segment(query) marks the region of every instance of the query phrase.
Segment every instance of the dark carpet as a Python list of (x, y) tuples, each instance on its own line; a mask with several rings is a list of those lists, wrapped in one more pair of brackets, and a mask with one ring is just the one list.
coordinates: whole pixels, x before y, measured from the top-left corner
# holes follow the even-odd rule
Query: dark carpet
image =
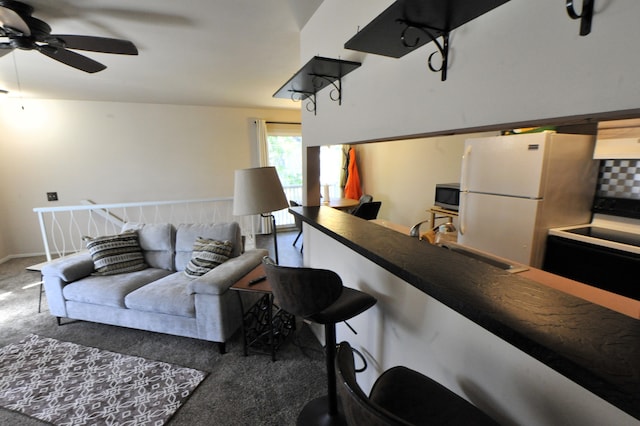
[[(39, 273), (26, 271), (27, 267), (45, 260), (41, 257), (13, 259), (0, 265), (0, 347), (19, 342), (31, 333), (119, 353), (141, 357), (204, 371), (209, 374), (167, 424), (176, 425), (293, 425), (299, 412), (306, 402), (327, 392), (322, 348), (306, 324), (299, 320), (297, 330), (280, 348), (274, 363), (268, 355), (252, 354), (243, 357), (242, 338), (238, 332), (227, 344), (227, 354), (220, 355), (214, 343), (199, 340), (80, 321), (58, 326), (54, 317), (50, 315), (44, 299), (42, 313), (38, 313)], [(291, 244), (298, 232), (280, 232), (278, 241), (281, 264), (293, 266), (301, 265), (300, 242), (295, 248)], [(9, 410), (0, 409), (0, 425), (41, 425), (45, 423)], [(263, 239), (268, 245), (271, 240), (266, 236), (258, 239), (258, 245)]]

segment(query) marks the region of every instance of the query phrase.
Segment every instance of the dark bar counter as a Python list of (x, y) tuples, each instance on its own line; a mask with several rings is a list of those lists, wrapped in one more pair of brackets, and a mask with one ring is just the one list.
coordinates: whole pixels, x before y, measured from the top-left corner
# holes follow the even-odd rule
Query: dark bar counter
[(457, 312), (480, 326), (632, 416), (640, 420), (640, 321), (584, 300), (490, 266), (468, 257), (418, 240), (381, 226), (328, 207), (295, 207), (288, 210), (312, 227), (329, 236)]

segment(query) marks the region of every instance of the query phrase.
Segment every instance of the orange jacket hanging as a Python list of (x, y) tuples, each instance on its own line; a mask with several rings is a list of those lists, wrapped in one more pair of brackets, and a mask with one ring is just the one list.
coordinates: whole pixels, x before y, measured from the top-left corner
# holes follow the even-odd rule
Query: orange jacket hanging
[(350, 148), (349, 152), (349, 156), (348, 175), (344, 190), (344, 197), (347, 198), (357, 200), (361, 197), (362, 193), (359, 174), (356, 162), (356, 154), (354, 148)]

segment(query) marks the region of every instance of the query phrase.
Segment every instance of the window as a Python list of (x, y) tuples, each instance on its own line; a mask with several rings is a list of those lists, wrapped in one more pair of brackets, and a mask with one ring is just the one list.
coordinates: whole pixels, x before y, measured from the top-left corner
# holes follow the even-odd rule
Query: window
[[(302, 184), (303, 178), (302, 155), (302, 143), (301, 128), (300, 124), (280, 123), (271, 123), (267, 122), (267, 138), (268, 164), (276, 168), (288, 200), (292, 200), (302, 203)], [(293, 217), (286, 209), (279, 212), (275, 212), (277, 227), (294, 225)]]
[(320, 149), (320, 183), (322, 187), (323, 198), (328, 193), (330, 199), (342, 198), (342, 191), (343, 189), (341, 183), (344, 160), (343, 152), (343, 145), (333, 145), (329, 146), (322, 146)]

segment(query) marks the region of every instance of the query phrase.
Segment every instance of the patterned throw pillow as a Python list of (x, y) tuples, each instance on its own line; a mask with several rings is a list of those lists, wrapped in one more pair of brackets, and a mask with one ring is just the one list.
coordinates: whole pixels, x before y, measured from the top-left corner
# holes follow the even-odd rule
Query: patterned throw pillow
[(192, 256), (185, 269), (185, 274), (190, 277), (197, 277), (205, 274), (214, 268), (228, 260), (232, 252), (233, 248), (231, 241), (221, 241), (199, 237), (195, 241), (193, 248)]
[(92, 275), (112, 275), (143, 270), (148, 267), (144, 260), (143, 254), (139, 244), (138, 233), (134, 230), (117, 235), (110, 235), (93, 238), (89, 237), (84, 237), (89, 251), (93, 259), (95, 271)]

